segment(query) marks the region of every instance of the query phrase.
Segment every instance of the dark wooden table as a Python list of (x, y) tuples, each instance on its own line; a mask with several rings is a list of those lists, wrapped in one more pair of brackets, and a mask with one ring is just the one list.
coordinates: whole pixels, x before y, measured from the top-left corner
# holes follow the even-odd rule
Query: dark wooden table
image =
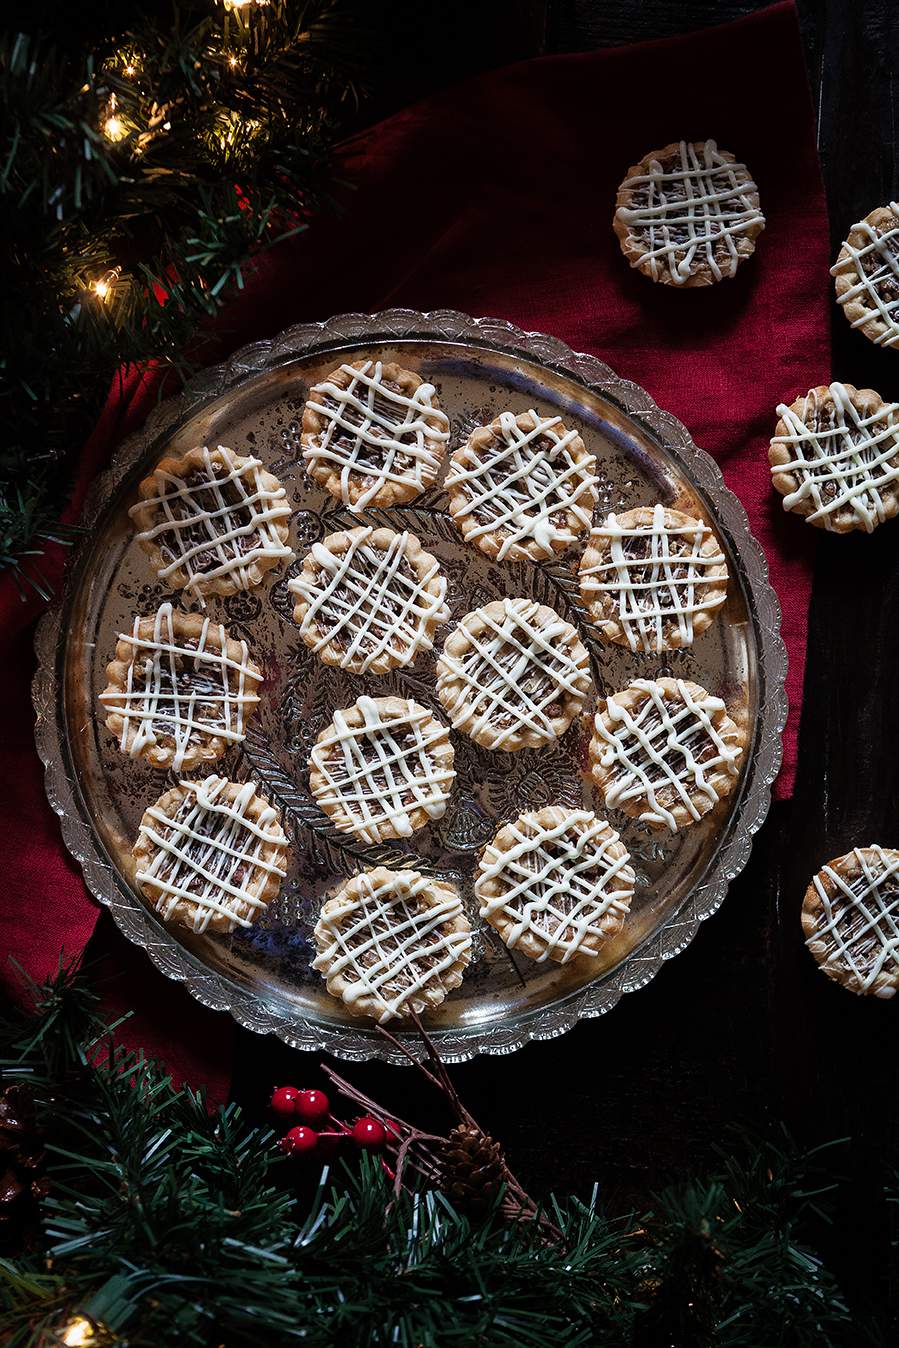
[[(722, 911), (701, 929), (691, 947), (636, 996), (627, 996), (607, 1019), (582, 1025), (554, 1043), (534, 1044), (508, 1058), (480, 1059), (453, 1070), (460, 1092), (488, 1129), (504, 1141), (519, 1176), (534, 1190), (583, 1191), (596, 1177), (608, 1190), (643, 1191), (706, 1165), (729, 1123), (762, 1127), (782, 1118), (802, 1143), (848, 1137), (842, 1162), (851, 1178), (833, 1249), (851, 1297), (863, 1305), (883, 1304), (887, 1274), (887, 1214), (881, 1190), (884, 1159), (895, 1146), (897, 1093), (896, 1004), (866, 1001), (833, 986), (818, 972), (800, 940), (799, 909), (808, 878), (827, 859), (859, 844), (899, 845), (899, 525), (889, 525), (869, 536), (821, 537), (817, 554), (797, 787), (793, 801), (774, 807)], [(803, 0), (800, 9), (810, 78), (818, 109), (821, 157), (828, 191), (834, 257), (851, 223), (897, 193), (894, 103), (899, 55), (899, 7), (888, 0)], [(371, 115), (477, 68), (537, 53), (587, 48), (676, 32), (736, 16), (759, 6), (710, 0), (498, 0), (495, 5), (418, 6), (422, 24), (409, 42), (418, 59), (411, 68), (401, 43), (368, 106)], [(899, 392), (898, 359), (863, 340), (833, 308), (833, 376), (895, 398)], [(316, 1081), (316, 1061), (242, 1033), (235, 1092), (252, 1106), (272, 1080)], [(414, 1097), (413, 1112), (427, 1112), (427, 1097), (409, 1071), (368, 1064), (351, 1069), (354, 1081), (384, 1099)]]

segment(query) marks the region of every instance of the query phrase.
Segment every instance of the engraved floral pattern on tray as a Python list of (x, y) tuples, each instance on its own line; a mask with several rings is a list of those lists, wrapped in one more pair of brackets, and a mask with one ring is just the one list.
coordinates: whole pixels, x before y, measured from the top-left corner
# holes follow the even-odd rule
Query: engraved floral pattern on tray
[[(208, 1005), (229, 1009), (241, 1023), (305, 1048), (321, 1047), (349, 1059), (396, 1054), (370, 1027), (339, 1014), (310, 965), (311, 933), (323, 894), (356, 869), (380, 863), (414, 866), (457, 882), (476, 931), (473, 967), (431, 1026), (447, 1059), (514, 1050), (530, 1038), (553, 1037), (584, 1016), (601, 1015), (687, 944), (700, 920), (720, 905), (729, 879), (746, 863), (752, 834), (763, 820), (780, 755), (785, 657), (778, 630), (779, 610), (741, 505), (724, 488), (715, 464), (694, 447), (683, 427), (593, 358), (496, 320), (393, 311), (376, 316), (350, 315), (293, 329), (273, 342), (256, 344), (198, 378), (181, 398), (156, 410), (143, 431), (126, 443), (94, 491), (87, 515), (107, 542), (104, 557), (86, 543), (60, 603), (40, 625), (35, 693), (38, 745), (46, 765), (48, 793), (89, 885), (130, 939), (145, 947), (156, 964)], [(434, 691), (435, 651), (376, 680), (324, 667), (298, 637), (288, 585), (309, 546), (326, 533), (363, 523), (410, 529), (442, 562), (453, 618), (505, 594), (520, 593), (549, 605), (580, 628), (598, 692), (612, 691), (637, 676), (664, 673), (694, 677), (723, 692), (747, 683), (752, 750), (741, 791), (718, 822), (671, 840), (604, 810), (582, 778), (584, 736), (577, 722), (554, 748), (505, 754), (483, 749), (454, 733), (457, 778), (445, 817), (405, 841), (371, 848), (336, 830), (309, 795), (307, 763), (311, 746), (338, 706), (348, 706), (362, 691), (411, 697), (443, 716)], [(173, 436), (207, 434), (224, 423), (233, 431), (239, 452), (255, 451), (284, 482), (295, 509), (290, 534), (298, 560), (259, 589), (216, 602), (213, 615), (265, 657), (266, 692), (243, 749), (228, 754), (221, 768), (240, 780), (252, 776), (283, 810), (296, 861), (277, 901), (255, 928), (228, 938), (187, 939), (163, 927), (134, 894), (121, 874), (130, 821), (174, 779), (118, 755), (101, 729), (86, 747), (73, 734), (73, 709), (81, 678), (95, 681), (116, 625), (170, 597), (131, 549), (109, 506)], [(679, 481), (695, 491), (728, 543), (735, 596), (721, 640), (653, 659), (602, 645), (583, 616), (575, 571), (578, 552), (552, 563), (492, 563), (459, 539), (438, 486), (406, 506), (353, 515), (308, 481), (300, 463), (299, 420), (306, 372), (327, 370), (354, 348), (370, 349), (375, 343), (431, 363), (453, 414), (453, 447), (468, 430), (508, 405), (529, 405), (540, 398), (585, 420), (593, 442), (602, 441), (598, 514), (643, 503)], [(477, 916), (470, 888), (479, 850), (502, 822), (545, 804), (583, 802), (607, 815), (625, 838), (642, 891), (631, 941), (611, 950), (596, 977), (557, 972), (510, 953)], [(67, 636), (83, 622), (96, 637), (95, 667)], [(101, 604), (87, 602), (84, 578), (105, 565), (108, 584)], [(438, 650), (452, 623), (438, 631)]]

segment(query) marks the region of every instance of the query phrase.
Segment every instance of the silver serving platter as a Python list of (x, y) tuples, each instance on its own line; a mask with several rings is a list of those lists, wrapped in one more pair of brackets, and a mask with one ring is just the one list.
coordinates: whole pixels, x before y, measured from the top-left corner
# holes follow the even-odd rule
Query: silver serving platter
[[(394, 310), (298, 325), (270, 342), (254, 344), (196, 378), (180, 396), (159, 406), (121, 448), (92, 491), (85, 513), (86, 531), (58, 602), (39, 624), (34, 701), (48, 796), (89, 888), (129, 939), (145, 949), (157, 967), (209, 1007), (230, 1011), (240, 1024), (306, 1050), (324, 1050), (348, 1059), (403, 1059), (370, 1024), (351, 1017), (311, 968), (311, 932), (322, 896), (355, 871), (376, 863), (412, 864), (455, 879), (475, 928), (475, 957), (462, 985), (427, 1022), (446, 1061), (511, 1052), (532, 1039), (549, 1039), (612, 1008), (623, 993), (644, 986), (722, 903), (729, 881), (746, 865), (752, 838), (765, 817), (781, 757), (786, 657), (765, 560), (739, 501), (726, 489), (714, 460), (695, 446), (683, 425), (597, 359), (500, 320)], [(468, 430), (508, 408), (557, 412), (578, 428), (600, 462), (599, 514), (660, 500), (694, 508), (713, 523), (729, 558), (731, 584), (724, 612), (689, 650), (651, 658), (600, 643), (579, 607), (573, 557), (551, 564), (491, 563), (460, 539), (445, 510), (439, 487), (404, 508), (367, 512), (367, 519), (416, 532), (446, 568), (453, 619), (503, 593), (533, 596), (577, 622), (589, 651), (597, 691), (611, 693), (637, 677), (665, 673), (694, 679), (743, 708), (749, 736), (741, 784), (727, 803), (675, 837), (610, 814), (633, 856), (639, 888), (624, 931), (596, 958), (558, 967), (511, 953), (478, 919), (471, 886), (479, 849), (503, 822), (547, 803), (584, 802), (608, 815), (583, 778), (583, 727), (575, 725), (555, 748), (514, 754), (492, 753), (453, 733), (458, 777), (446, 816), (405, 842), (370, 849), (335, 831), (310, 798), (306, 765), (311, 744), (337, 707), (350, 705), (363, 690), (411, 696), (436, 710), (433, 653), (378, 680), (327, 669), (305, 647), (294, 624), (287, 582), (309, 545), (329, 531), (359, 522), (307, 479), (300, 456), (299, 423), (307, 388), (342, 360), (372, 353), (411, 366), (437, 385), (457, 443)], [(119, 631), (128, 630), (132, 612), (151, 613), (166, 595), (133, 537), (127, 513), (138, 482), (162, 454), (216, 442), (258, 455), (284, 482), (295, 509), (290, 533), (298, 561), (253, 592), (210, 601), (210, 612), (247, 640), (267, 674), (263, 702), (246, 742), (215, 766), (229, 776), (254, 779), (282, 810), (292, 843), (291, 869), (280, 898), (254, 928), (228, 936), (196, 935), (163, 925), (128, 884), (125, 863), (142, 811), (175, 779), (123, 756), (103, 726), (96, 699)]]

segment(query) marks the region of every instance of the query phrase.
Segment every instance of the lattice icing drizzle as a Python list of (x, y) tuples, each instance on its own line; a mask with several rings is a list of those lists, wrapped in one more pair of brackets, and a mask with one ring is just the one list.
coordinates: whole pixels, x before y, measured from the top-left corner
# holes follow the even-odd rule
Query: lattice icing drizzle
[(224, 778), (211, 776), (202, 781), (184, 781), (178, 784), (187, 793), (172, 817), (154, 805), (147, 810), (140, 831), (156, 850), (147, 867), (136, 872), (138, 882), (150, 881), (159, 892), (154, 904), (164, 920), (169, 920), (181, 904), (193, 905), (192, 929), (204, 933), (213, 917), (222, 916), (233, 926), (249, 927), (255, 914), (266, 905), (258, 896), (268, 876), (284, 877), (286, 873), (279, 858), (265, 853), (288, 846), (275, 811), (268, 803), (252, 818), (247, 812), (257, 793), (254, 782), (243, 783), (232, 802), (227, 799), (226, 788), (231, 784)]
[[(306, 451), (310, 464), (318, 468), (329, 466), (339, 473), (342, 498), (352, 511), (362, 511), (387, 484), (397, 484), (420, 491), (438, 474), (442, 449), (449, 438), (449, 420), (434, 404), (435, 386), (424, 381), (409, 395), (395, 382), (385, 378), (382, 361), (364, 361), (359, 368), (347, 363), (339, 368), (348, 381), (346, 388), (330, 380), (313, 387), (306, 405), (327, 423)], [(369, 482), (353, 501), (349, 487), (351, 476)]]
[[(521, 597), (502, 601), (502, 617), (498, 620), (488, 613), (489, 605), (475, 612), (486, 622), (487, 631), (477, 635), (462, 620), (470, 647), (458, 658), (443, 648), (437, 688), (455, 726), (463, 725), (472, 738), (489, 730), (492, 748), (497, 748), (525, 729), (547, 741), (557, 737), (552, 720), (559, 715), (559, 704), (564, 692), (581, 699), (584, 694), (584, 674), (570, 653), (572, 630), (569, 624), (554, 614), (549, 622), (540, 616), (541, 605)], [(452, 680), (458, 680), (457, 690), (450, 687)]]
[[(381, 1024), (403, 1013), (432, 989), (443, 991), (443, 979), (461, 959), (467, 962), (471, 949), (471, 931), (452, 927), (463, 914), (457, 891), (415, 871), (379, 871), (361, 873), (351, 884), (357, 891), (351, 903), (338, 913), (323, 912), (315, 932), (320, 951), (312, 965), (330, 980), (338, 977), (345, 981), (340, 996), (351, 1007), (364, 997), (372, 999), (371, 1013)], [(418, 899), (428, 891), (428, 901)]]
[[(311, 648), (317, 652), (330, 644), (343, 648), (339, 666), (366, 670), (386, 653), (404, 658), (418, 645), (430, 624), (444, 622), (450, 614), (445, 602), (446, 584), (433, 557), (421, 576), (407, 559), (409, 533), (393, 534), (384, 548), (371, 544), (374, 529), (355, 530), (343, 552), (333, 551), (320, 542), (312, 546), (311, 555), (319, 574), (312, 578), (304, 571), (288, 584), (290, 589), (309, 604), (299, 623), (304, 635), (318, 631)], [(428, 588), (436, 577), (439, 581), (435, 592)]]
[(461, 488), (468, 500), (453, 508), (457, 520), (473, 516), (475, 521), (465, 531), (470, 540), (498, 531), (504, 535), (497, 556), (502, 561), (514, 546), (531, 539), (545, 557), (555, 556), (554, 543), (566, 546), (576, 541), (577, 533), (567, 526), (566, 512), (572, 513), (584, 532), (589, 529), (596, 499), (597, 476), (589, 469), (593, 460), (572, 455), (572, 447), (579, 438), (576, 431), (566, 431), (560, 417), (542, 417), (533, 409), (526, 414), (533, 420), (531, 429), (522, 428), (515, 414), (504, 410), (490, 428), (492, 441), (466, 445), (456, 453), (445, 483), (446, 489)]
[(443, 816), (454, 774), (448, 755), (438, 760), (434, 750), (439, 741), (448, 746), (446, 730), (427, 709), (408, 698), (399, 708), (384, 708), (385, 700), (362, 696), (355, 705), (362, 718), (362, 725), (349, 725), (346, 710), (335, 711), (334, 721), (312, 750), (312, 764), (324, 778), (324, 785), (314, 791), (320, 806), (343, 807), (353, 822), (355, 833), (371, 845), (386, 836), (409, 837), (413, 832), (412, 813), (422, 809), (431, 820)]
[[(825, 866), (822, 872), (836, 888), (835, 894), (830, 897), (820, 874), (814, 877), (813, 883), (823, 910), (816, 918), (816, 928), (808, 943), (819, 940), (828, 945), (827, 964), (840, 964), (848, 971), (859, 991), (865, 993), (872, 989), (880, 974), (895, 974), (899, 968), (899, 854), (886, 852), (880, 846), (874, 845), (866, 849), (857, 848), (849, 855), (855, 858), (861, 874), (848, 879), (832, 866)], [(894, 995), (895, 987), (887, 986), (879, 989), (876, 995), (887, 997)], [(876, 855), (873, 864), (866, 852)]]
[[(513, 847), (488, 844), (481, 863), (478, 884), (481, 917), (492, 921), (499, 914), (509, 925), (502, 935), (506, 944), (513, 949), (529, 934), (545, 947), (535, 958), (540, 962), (550, 958), (565, 964), (583, 950), (585, 939), (594, 944), (607, 940), (609, 917), (625, 918), (633, 892), (634, 877), (626, 850), (619, 848), (619, 836), (607, 823), (588, 811), (578, 810), (567, 813), (550, 827), (538, 824), (537, 815), (525, 816), (528, 827), (523, 829), (521, 819), (508, 827), (516, 838)], [(489, 898), (480, 893), (483, 882), (496, 880), (503, 886), (500, 893)]]
[(198, 636), (179, 641), (175, 634), (173, 605), (164, 602), (154, 615), (152, 637), (141, 636), (141, 616), (134, 617), (131, 635), (121, 634), (118, 639), (132, 647), (123, 689), (112, 687), (100, 694), (100, 700), (121, 717), (120, 748), (136, 757), (147, 745), (157, 745), (161, 738), (173, 741), (172, 769), (179, 771), (191, 746), (212, 736), (233, 744), (242, 740), (245, 733), (245, 710), (258, 702), (257, 687), (263, 677), (251, 662), (246, 641), (238, 642), (239, 658), (228, 656), (229, 640), (225, 627), (204, 618)]
[(843, 244), (840, 258), (831, 269), (831, 274), (837, 276), (844, 274), (847, 260), (852, 263), (858, 278), (857, 282), (837, 296), (837, 302), (843, 306), (857, 300), (866, 310), (852, 321), (852, 328), (863, 327), (878, 317), (886, 330), (871, 336), (876, 345), (894, 346), (899, 340), (899, 323), (896, 318), (899, 307), (899, 204), (891, 201), (889, 209), (896, 223), (885, 231), (866, 220), (859, 221), (852, 231), (860, 231), (868, 241), (858, 248), (848, 238)]
[(254, 561), (264, 558), (293, 556), (291, 548), (282, 542), (277, 525), (292, 514), (283, 486), (268, 490), (261, 477), (262, 462), (254, 457), (236, 456), (220, 445), (225, 462), (216, 462), (207, 446), (203, 448), (203, 471), (192, 469), (186, 480), (158, 468), (156, 476), (161, 485), (158, 495), (138, 502), (129, 513), (152, 507), (161, 515), (160, 522), (136, 535), (139, 541), (154, 541), (165, 563), (158, 573), (163, 581), (182, 569), (188, 578), (183, 588), (202, 600), (204, 588), (213, 580), (234, 575), (242, 589), (253, 584), (249, 569)]
[(696, 821), (705, 813), (697, 803), (697, 796), (709, 808), (720, 799), (712, 779), (718, 771), (736, 776), (742, 749), (738, 743), (727, 743), (715, 725), (716, 716), (726, 711), (724, 701), (695, 686), (676, 679), (678, 699), (666, 697), (664, 688), (653, 680), (636, 680), (629, 687), (645, 694), (633, 711), (609, 697), (603, 713), (595, 717), (596, 734), (605, 744), (599, 760), (602, 767), (614, 771), (611, 781), (604, 787), (605, 802), (612, 807), (645, 797), (647, 805), (638, 818), (650, 823), (665, 824), (674, 832), (678, 823), (672, 809), (679, 805)]
[(867, 417), (856, 408), (844, 384), (833, 382), (829, 387), (830, 402), (819, 403), (817, 389), (810, 390), (799, 413), (782, 403), (776, 411), (788, 428), (787, 434), (774, 437), (772, 444), (786, 445), (793, 455), (786, 464), (771, 465), (772, 475), (795, 474), (800, 484), (783, 498), (787, 510), (805, 501), (813, 505), (808, 520), (821, 520), (831, 528), (830, 517), (844, 509), (850, 510), (868, 532), (886, 518), (881, 488), (899, 480), (899, 403), (884, 404)]
[(618, 605), (615, 614), (631, 651), (658, 652), (666, 649), (666, 629), (672, 624), (678, 631), (681, 647), (693, 643), (695, 615), (717, 606), (721, 595), (708, 593), (711, 586), (721, 586), (724, 580), (712, 572), (725, 563), (725, 557), (717, 548), (710, 552), (702, 550), (712, 531), (702, 521), (689, 519), (682, 524), (666, 523), (666, 509), (659, 503), (653, 507), (651, 526), (624, 527), (613, 512), (593, 533), (590, 540), (609, 541), (608, 553), (593, 565), (580, 567), (581, 590), (588, 604), (599, 592), (610, 595)]
[(667, 267), (674, 284), (683, 284), (704, 262), (716, 280), (735, 274), (740, 258), (737, 243), (738, 237), (765, 224), (764, 216), (753, 200), (757, 189), (744, 164), (723, 158), (714, 140), (706, 140), (699, 155), (692, 143), (680, 141), (675, 164), (651, 158), (646, 172), (630, 176), (621, 186), (638, 193), (631, 206), (618, 208), (617, 215), (645, 245), (637, 264), (648, 263), (653, 279), (658, 279), (660, 263)]

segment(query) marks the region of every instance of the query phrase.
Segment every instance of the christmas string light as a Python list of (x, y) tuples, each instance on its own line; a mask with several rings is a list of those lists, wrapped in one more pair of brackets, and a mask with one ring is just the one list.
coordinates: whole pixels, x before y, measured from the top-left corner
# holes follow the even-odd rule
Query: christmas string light
[(101, 1337), (97, 1332), (97, 1328), (93, 1322), (83, 1315), (76, 1315), (55, 1331), (55, 1336), (58, 1342), (68, 1348), (87, 1348), (98, 1343)]
[(106, 301), (112, 294), (120, 274), (120, 268), (116, 267), (107, 271), (103, 276), (97, 279), (92, 283), (91, 288), (99, 300)]
[(126, 135), (127, 129), (121, 119), (116, 114), (117, 103), (115, 94), (111, 94), (108, 107), (109, 115), (103, 125), (103, 131), (107, 138), (114, 143), (119, 141)]

